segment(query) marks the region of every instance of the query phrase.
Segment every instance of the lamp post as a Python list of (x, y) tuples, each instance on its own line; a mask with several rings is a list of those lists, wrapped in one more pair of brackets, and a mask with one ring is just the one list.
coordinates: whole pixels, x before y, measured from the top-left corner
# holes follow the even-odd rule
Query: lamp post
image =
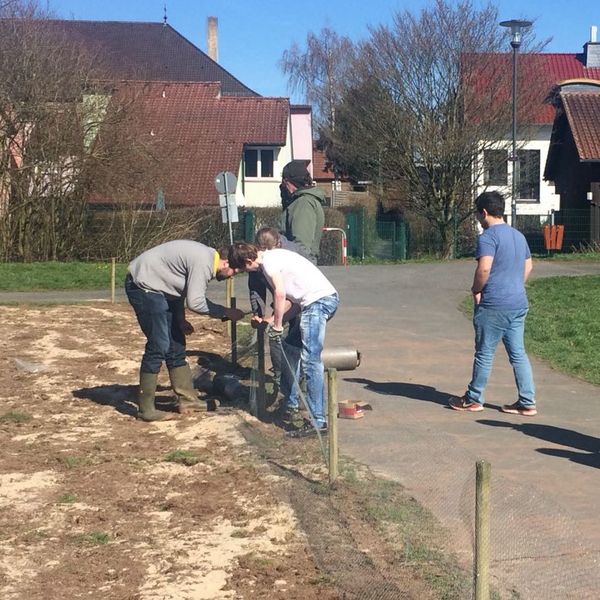
[(510, 159), (512, 163), (512, 182), (511, 205), (511, 224), (514, 228), (516, 224), (517, 202), (517, 194), (519, 170), (519, 161), (516, 148), (517, 128), (517, 59), (518, 51), (522, 41), (522, 30), (528, 28), (532, 25), (532, 21), (514, 19), (500, 22), (500, 26), (509, 28), (511, 33), (512, 61), (512, 151)]

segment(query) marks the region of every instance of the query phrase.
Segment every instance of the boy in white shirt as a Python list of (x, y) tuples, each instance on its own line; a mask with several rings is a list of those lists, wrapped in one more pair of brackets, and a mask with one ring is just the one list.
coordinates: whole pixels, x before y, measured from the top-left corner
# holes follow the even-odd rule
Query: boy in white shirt
[(327, 321), (335, 314), (339, 301), (337, 291), (320, 270), (307, 259), (294, 252), (282, 249), (262, 251), (252, 244), (237, 242), (230, 247), (228, 259), (230, 268), (251, 272), (261, 269), (273, 290), (274, 304), (273, 316), (266, 320), (270, 323), (268, 336), (280, 340), (283, 330), (283, 318), (291, 303), (300, 306), (300, 325), (302, 344), (300, 360), (293, 356), (287, 356), (294, 379), (289, 395), (286, 399), (288, 411), (298, 410), (300, 369), (301, 364), (306, 383), (307, 393), (307, 406), (314, 422), (307, 422), (299, 429), (290, 433), (291, 437), (303, 437), (315, 433), (317, 429), (324, 434), (327, 430), (324, 397), (324, 367), (321, 358)]

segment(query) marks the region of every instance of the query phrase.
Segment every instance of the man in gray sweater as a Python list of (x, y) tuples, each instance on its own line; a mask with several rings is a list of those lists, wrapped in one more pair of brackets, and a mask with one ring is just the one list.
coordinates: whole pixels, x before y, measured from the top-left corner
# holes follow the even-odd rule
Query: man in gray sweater
[(144, 252), (130, 263), (125, 282), (125, 288), (129, 301), (135, 312), (139, 325), (147, 340), (141, 363), (138, 418), (147, 421), (166, 420), (173, 416), (155, 409), (155, 398), (158, 376), (162, 363), (166, 363), (173, 391), (177, 397), (179, 412), (185, 412), (186, 408), (202, 407), (194, 390), (191, 371), (186, 359), (185, 335), (194, 332), (190, 324), (185, 321), (185, 307), (197, 313), (236, 321), (242, 318), (244, 313), (240, 310), (215, 304), (206, 298), (207, 285), (214, 277), (221, 281), (231, 276), (236, 272), (229, 267), (227, 257), (222, 258), (216, 250), (198, 242), (187, 240), (176, 240), (159, 245)]

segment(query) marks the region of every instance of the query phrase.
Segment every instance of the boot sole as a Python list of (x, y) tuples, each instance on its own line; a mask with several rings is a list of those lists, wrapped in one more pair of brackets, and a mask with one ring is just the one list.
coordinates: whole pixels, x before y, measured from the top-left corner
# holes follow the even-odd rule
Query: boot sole
[(177, 419), (177, 415), (170, 413), (164, 413), (164, 416), (161, 414), (155, 417), (146, 417), (142, 415), (138, 414), (136, 415), (136, 419), (145, 422), (153, 422), (168, 421)]

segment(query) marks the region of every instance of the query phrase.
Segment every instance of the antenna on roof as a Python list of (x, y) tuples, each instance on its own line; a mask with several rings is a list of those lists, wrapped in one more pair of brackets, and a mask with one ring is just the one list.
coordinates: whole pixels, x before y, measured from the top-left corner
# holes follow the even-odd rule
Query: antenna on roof
[(163, 22), (163, 26), (166, 26), (167, 24), (167, 5), (165, 0), (163, 7), (164, 11)]

